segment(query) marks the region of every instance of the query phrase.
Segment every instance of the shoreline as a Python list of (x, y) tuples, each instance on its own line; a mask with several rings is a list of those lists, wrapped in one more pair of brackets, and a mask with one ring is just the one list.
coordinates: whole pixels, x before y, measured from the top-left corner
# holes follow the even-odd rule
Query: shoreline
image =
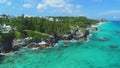
[(91, 31), (100, 31), (98, 30), (99, 26), (100, 26), (106, 23), (107, 22), (99, 22), (96, 24), (91, 25), (91, 27), (87, 29), (89, 29)]
[[(116, 61), (119, 59), (119, 55), (116, 55), (120, 52), (118, 52), (119, 48), (119, 43), (116, 44), (116, 47), (118, 44), (118, 48), (110, 48), (113, 47), (114, 43), (112, 45), (112, 40), (106, 41), (101, 41), (95, 42), (98, 40), (94, 39), (89, 39), (91, 40), (90, 43), (83, 42), (86, 44), (80, 45), (79, 46), (75, 44), (76, 45), (72, 45), (69, 47), (70, 46), (66, 47), (61, 47), (57, 49), (57, 48), (48, 49), (42, 50), (42, 49), (37, 50), (33, 50), (33, 51), (29, 49), (30, 50), (25, 49), (27, 50), (21, 50), (20, 54), (16, 55), (16, 54), (13, 56), (7, 58), (8, 61), (4, 61), (2, 63), (1, 67), (7, 67), (5, 66), (9, 65), (13, 63), (9, 63), (9, 59), (10, 61), (12, 58), (12, 62), (17, 64), (14, 64), (12, 65), (17, 67), (17, 65), (22, 64), (21, 65), (21, 67), (29, 67), (30, 65), (26, 65), (25, 63), (31, 64), (32, 65), (30, 66), (36, 67), (34, 66), (42, 65), (44, 67), (48, 67), (49, 68), (50, 66), (53, 67), (57, 67), (57, 64), (59, 68), (59, 66), (61, 67), (67, 67), (66, 64), (71, 64), (73, 61), (73, 65), (77, 66), (76, 65), (78, 64), (78, 67), (82, 67), (84, 65), (80, 65), (79, 63), (83, 63), (83, 59), (87, 60), (87, 62), (90, 62), (92, 63), (90, 64), (98, 63), (98, 65), (94, 66), (95, 67), (104, 67), (104, 66), (106, 67), (108, 66), (109, 68), (109, 64), (111, 64), (112, 61), (114, 65), (114, 62), (119, 63), (119, 61)], [(111, 62), (107, 65), (103, 65), (105, 64), (104, 61), (107, 62), (108, 60), (108, 56), (110, 60), (111, 59), (115, 59), (116, 60), (111, 60)], [(86, 63), (85, 65), (84, 63), (85, 67), (89, 67), (90, 66)], [(116, 37), (114, 38), (118, 39), (117, 41), (115, 42), (119, 41), (119, 39), (120, 38), (116, 38), (120, 36), (119, 35)], [(75, 58), (80, 62), (77, 63), (75, 62), (77, 61), (73, 59)], [(97, 36), (99, 33), (100, 32), (96, 32), (95, 36)], [(64, 63), (66, 65), (60, 66), (60, 65), (64, 64), (63, 63), (64, 61), (66, 63)], [(103, 66), (100, 66), (99, 64), (101, 64), (102, 62)], [(46, 63), (46, 66), (44, 66), (44, 64), (42, 63)], [(104, 24), (99, 27), (106, 25)], [(21, 59), (16, 59), (19, 57)], [(103, 57), (102, 60), (101, 61), (101, 57)], [(110, 42), (111, 43), (106, 43), (106, 42)], [(103, 33), (103, 35), (107, 35), (105, 34)], [(18, 61), (22, 61), (20, 63)], [(34, 61), (34, 63), (32, 62), (30, 61)], [(105, 59), (103, 59), (104, 58), (105, 56)], [(58, 63), (55, 62), (57, 61)], [(90, 61), (95, 61), (93, 62)], [(52, 64), (53, 66), (50, 65)], [(11, 65), (10, 68), (12, 67)], [(23, 55), (22, 53), (23, 51)], [(114, 54), (114, 58), (113, 56)], [(18, 62), (18, 64), (16, 63)], [(110, 54), (111, 53), (113, 54)], [(54, 60), (51, 60), (52, 59)], [(71, 66), (72, 68), (72, 65)]]
[[(60, 39), (63, 40), (64, 45), (67, 45), (65, 44), (66, 43), (66, 41), (69, 41), (68, 43), (71, 43), (71, 42), (77, 41), (77, 42), (89, 42), (89, 36), (91, 33), (87, 33), (87, 30), (89, 32), (90, 28), (92, 28), (92, 26), (98, 27), (99, 26), (103, 24), (105, 24), (103, 22), (100, 22), (96, 24), (91, 26), (90, 28), (86, 29), (86, 32), (84, 32), (82, 31), (83, 35), (82, 38), (79, 38), (79, 40), (76, 40), (76, 39), (72, 38), (70, 41), (69, 39), (67, 40), (67, 39)], [(43, 48), (53, 48), (57, 46), (56, 44), (58, 44), (59, 45), (59, 42), (60, 40), (58, 40), (58, 43), (56, 43), (54, 42), (54, 44), (52, 45), (52, 44), (50, 46), (46, 46), (47, 42), (45, 42), (46, 43), (38, 46), (37, 47), (34, 45), (32, 47), (30, 47), (27, 45), (27, 47), (26, 48), (31, 48), (32, 50), (43, 49)], [(11, 56), (11, 52), (5, 53), (4, 54), (0, 54), (0, 55), (5, 55), (6, 56), (6, 54), (8, 55), (9, 54), (9, 56)], [(71, 40), (74, 40), (74, 41)], [(40, 43), (37, 43), (40, 44)], [(24, 48), (24, 47), (21, 47)], [(40, 47), (42, 47), (40, 48)], [(20, 49), (22, 49), (20, 48)], [(70, 34), (71, 34), (71, 33)], [(80, 33), (81, 34), (81, 33)], [(86, 33), (87, 33), (87, 34)], [(77, 36), (77, 35), (76, 36)], [(16, 52), (16, 51), (15, 51)], [(13, 53), (13, 52), (12, 53)]]
[(107, 22), (100, 22), (96, 24), (91, 26), (92, 27), (98, 27), (106, 23)]

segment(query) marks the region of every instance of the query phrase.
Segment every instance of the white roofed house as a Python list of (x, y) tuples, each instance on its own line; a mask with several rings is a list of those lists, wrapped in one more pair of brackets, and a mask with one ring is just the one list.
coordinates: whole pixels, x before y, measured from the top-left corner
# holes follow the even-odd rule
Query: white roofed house
[(3, 24), (4, 25), (0, 25), (0, 31), (3, 33), (9, 33), (12, 29), (13, 28), (9, 25)]
[(54, 21), (54, 18), (50, 18), (47, 20), (51, 21)]

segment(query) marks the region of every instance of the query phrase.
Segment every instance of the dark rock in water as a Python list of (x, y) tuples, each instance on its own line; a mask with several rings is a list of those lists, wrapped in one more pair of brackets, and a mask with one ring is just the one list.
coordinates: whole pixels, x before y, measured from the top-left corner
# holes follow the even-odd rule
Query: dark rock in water
[(104, 37), (103, 38), (99, 38), (100, 41), (108, 41), (109, 39)]
[(114, 45), (110, 45), (110, 48), (118, 48), (118, 46)]
[(118, 46), (114, 45), (110, 45), (111, 48), (118, 48)]
[(98, 29), (99, 28), (95, 27), (95, 30), (98, 31)]
[(84, 33), (85, 35), (89, 35), (89, 30), (85, 30)]
[(4, 55), (0, 55), (0, 63), (2, 63), (3, 58), (4, 60)]
[(116, 31), (117, 34), (120, 34), (120, 31)]
[(19, 46), (15, 46), (11, 49), (14, 51), (18, 51), (20, 47)]

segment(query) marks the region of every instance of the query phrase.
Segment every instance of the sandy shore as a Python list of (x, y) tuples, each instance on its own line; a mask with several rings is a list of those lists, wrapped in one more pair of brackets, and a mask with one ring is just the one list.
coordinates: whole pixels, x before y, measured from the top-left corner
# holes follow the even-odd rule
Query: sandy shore
[(106, 23), (104, 22), (99, 22), (97, 26), (95, 27), (98, 27)]
[(91, 26), (94, 27), (98, 27), (103, 24), (105, 24), (105, 22), (100, 22), (97, 24)]

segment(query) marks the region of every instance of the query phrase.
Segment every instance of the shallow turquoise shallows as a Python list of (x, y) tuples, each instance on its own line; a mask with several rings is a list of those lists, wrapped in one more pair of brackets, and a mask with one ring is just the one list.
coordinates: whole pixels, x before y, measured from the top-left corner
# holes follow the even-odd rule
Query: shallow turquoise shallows
[(102, 25), (98, 27), (99, 31), (92, 31), (92, 36), (89, 37), (90, 41), (81, 43), (74, 42), (64, 45), (69, 45), (68, 47), (64, 47), (62, 42), (61, 40), (59, 44), (57, 44), (55, 48), (39, 50), (36, 50), (22, 49), (19, 51), (21, 52), (10, 57), (6, 57), (2, 62), (0, 65), (0, 68), (120, 68), (120, 22), (107, 22)]

